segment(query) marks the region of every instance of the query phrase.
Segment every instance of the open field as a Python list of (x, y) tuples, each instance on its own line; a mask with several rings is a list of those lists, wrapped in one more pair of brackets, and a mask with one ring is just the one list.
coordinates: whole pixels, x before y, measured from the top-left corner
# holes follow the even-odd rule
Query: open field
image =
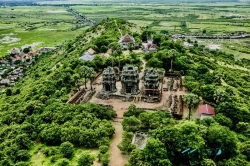
[[(159, 32), (168, 32), (168, 34), (175, 34), (194, 33), (201, 34), (205, 31), (206, 35), (214, 35), (236, 33), (234, 32), (242, 31), (250, 33), (250, 5), (247, 3), (224, 2), (224, 3), (177, 3), (160, 4), (151, 2), (146, 4), (138, 3), (116, 3), (112, 4), (104, 3), (98, 6), (90, 5), (91, 6), (81, 5), (77, 5), (72, 4), (72, 8), (83, 13), (88, 17), (89, 17), (97, 22), (108, 17), (111, 18), (120, 17), (145, 28)], [(218, 44), (222, 46), (219, 49), (228, 53), (234, 54), (236, 58), (250, 58), (249, 52), (243, 51), (240, 51), (249, 49), (249, 43), (247, 44), (242, 40), (237, 40), (237, 42), (219, 41), (202, 41), (210, 45)], [(246, 41), (250, 41), (248, 38)]]
[[(3, 34), (13, 33), (15, 38), (21, 39), (15, 43), (1, 43), (0, 50), (0, 56), (6, 54), (7, 50), (14, 46), (19, 47), (25, 44), (29, 44), (35, 42), (41, 42), (45, 46), (52, 46), (73, 38), (84, 30), (88, 26), (80, 25), (80, 29), (76, 28), (78, 23), (74, 15), (68, 12), (64, 6), (54, 6), (52, 5), (66, 4), (78, 12), (93, 20), (97, 23), (107, 18), (122, 18), (147, 29), (171, 34), (197, 33), (202, 34), (205, 30), (207, 35), (212, 35), (232, 33), (239, 31), (245, 31), (250, 33), (250, 6), (248, 2), (234, 2), (202, 3), (181, 3), (171, 2), (167, 3), (153, 2), (142, 3), (138, 2), (115, 2), (111, 0), (98, 3), (88, 0), (82, 1), (77, 0), (73, 1), (40, 1), (39, 4), (45, 4), (50, 6), (20, 6), (0, 8), (0, 13), (1, 17), (0, 24), (0, 40), (5, 37)], [(237, 57), (248, 57), (248, 53), (242, 53), (237, 50), (233, 50), (232, 53), (237, 55)], [(227, 45), (224, 42), (223, 45), (224, 51), (231, 52)], [(241, 44), (241, 39), (237, 41)], [(247, 47), (242, 48), (247, 50)]]
[[(148, 26), (151, 20), (152, 22), (157, 21), (158, 23), (151, 29), (159, 31), (159, 26), (162, 26), (171, 33), (175, 33), (175, 31), (184, 33), (187, 32), (194, 32), (198, 33), (205, 29), (211, 30), (216, 29), (221, 32), (233, 32), (239, 30), (246, 31), (250, 31), (250, 27), (249, 23), (250, 17), (249, 15), (250, 11), (250, 6), (244, 3), (203, 3), (199, 4), (195, 3), (191, 3), (185, 4), (186, 3), (176, 4), (172, 3), (168, 4), (159, 4), (153, 3), (149, 4), (115, 4), (111, 5), (105, 4), (98, 6), (94, 6), (78, 5), (76, 6), (72, 5), (71, 7), (76, 10), (83, 13), (87, 16), (98, 22), (103, 19), (109, 17), (118, 17), (123, 18), (128, 20), (132, 20), (135, 24), (137, 19), (139, 26)], [(182, 21), (188, 22), (186, 27), (181, 26)], [(177, 30), (179, 26), (182, 30)], [(214, 32), (215, 34), (218, 32)]]
[(72, 39), (81, 34), (83, 30), (87, 29), (89, 26), (77, 22), (77, 19), (63, 7), (57, 6), (16, 6), (10, 7), (0, 8), (0, 17), (1, 15), (0, 24), (0, 57), (6, 55), (8, 50), (14, 47), (20, 47), (26, 44), (30, 44), (38, 42), (41, 43), (36, 47), (53, 46), (59, 44)]

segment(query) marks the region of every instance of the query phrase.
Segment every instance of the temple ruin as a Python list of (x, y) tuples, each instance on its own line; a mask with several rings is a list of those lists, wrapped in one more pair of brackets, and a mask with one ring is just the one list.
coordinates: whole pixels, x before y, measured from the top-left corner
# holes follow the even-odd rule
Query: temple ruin
[(160, 83), (159, 79), (159, 75), (157, 71), (152, 68), (146, 68), (144, 71), (143, 82), (144, 80), (144, 87), (147, 89), (158, 89)]
[(104, 69), (102, 76), (102, 83), (103, 87), (101, 91), (103, 92), (107, 92), (112, 93), (117, 91), (116, 84), (116, 74), (113, 68), (112, 67), (108, 67)]
[(136, 145), (137, 148), (141, 150), (143, 150), (145, 148), (147, 140), (148, 140), (148, 135), (150, 135), (146, 132), (142, 132), (136, 131), (134, 135), (132, 140), (132, 144)]
[(144, 71), (142, 79), (143, 81), (142, 93), (142, 97), (143, 97), (145, 102), (159, 102), (161, 100), (162, 92), (162, 79), (159, 74), (155, 69), (151, 68), (146, 68)]
[(139, 93), (140, 92), (139, 87), (139, 76), (138, 67), (137, 67), (130, 65), (125, 65), (121, 73), (121, 83), (122, 85), (121, 94), (130, 94), (135, 95)]

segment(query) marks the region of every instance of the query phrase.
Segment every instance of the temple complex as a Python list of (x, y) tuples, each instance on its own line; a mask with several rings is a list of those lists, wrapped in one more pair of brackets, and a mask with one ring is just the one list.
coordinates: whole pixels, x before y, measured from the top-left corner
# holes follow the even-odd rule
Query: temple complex
[[(115, 99), (119, 99), (125, 102), (128, 101), (132, 101), (136, 102), (143, 101), (149, 103), (155, 103), (160, 102), (162, 98), (163, 82), (164, 75), (165, 71), (161, 70), (158, 71), (152, 68), (146, 68), (143, 73), (141, 78), (139, 76), (139, 72), (138, 67), (132, 65), (126, 64), (123, 68), (121, 72), (120, 72), (118, 67), (109, 67), (105, 68), (102, 74), (102, 78), (100, 79), (100, 83), (97, 85), (102, 85), (96, 97), (104, 100)], [(140, 78), (142, 80), (142, 82), (140, 82)]]
[(103, 92), (107, 92), (112, 93), (117, 91), (116, 84), (116, 74), (113, 68), (112, 67), (108, 67), (104, 69), (102, 76), (102, 83), (103, 87), (101, 91)]
[(130, 65), (125, 65), (121, 73), (121, 83), (122, 85), (121, 94), (126, 94), (128, 93), (134, 95), (138, 94), (140, 92), (139, 87), (139, 76), (138, 67), (137, 67)]

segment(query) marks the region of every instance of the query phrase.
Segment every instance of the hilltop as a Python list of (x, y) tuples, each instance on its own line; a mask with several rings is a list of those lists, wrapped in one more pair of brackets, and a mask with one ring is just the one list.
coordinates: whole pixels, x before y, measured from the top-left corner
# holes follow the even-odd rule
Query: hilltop
[[(121, 68), (127, 63), (134, 65), (141, 69), (144, 61), (147, 67), (160, 68), (183, 77), (183, 83), (187, 92), (196, 100), (185, 101), (192, 114), (191, 122), (185, 119), (176, 121), (169, 113), (170, 110), (156, 111), (141, 110), (132, 105), (128, 109), (121, 124), (124, 130), (123, 141), (119, 145), (119, 149), (130, 156), (128, 165), (156, 165), (160, 163), (164, 165), (214, 165), (223, 166), (235, 165), (246, 166), (249, 162), (249, 142), (250, 120), (249, 83), (250, 61), (246, 59), (235, 60), (233, 55), (218, 51), (211, 51), (198, 44), (191, 47), (184, 47), (182, 40), (174, 41), (168, 36), (143, 29), (134, 24), (121, 19), (111, 19), (107, 18), (98, 24), (86, 30), (75, 39), (69, 42), (64, 46), (54, 51), (42, 54), (32, 67), (28, 68), (24, 75), (14, 87), (8, 89), (0, 95), (0, 138), (1, 142), (0, 165), (54, 165), (76, 165), (87, 160), (91, 163), (95, 157), (100, 159), (104, 164), (109, 162), (109, 151), (110, 141), (115, 131), (112, 121), (116, 116), (115, 110), (90, 103), (84, 103), (73, 105), (67, 103), (70, 97), (78, 91), (78, 86), (84, 86), (82, 66), (92, 68), (96, 73), (108, 66), (117, 66)], [(136, 42), (140, 45), (149, 36), (153, 36), (153, 42), (157, 44), (157, 52), (138, 53), (133, 49), (138, 49), (136, 45), (127, 47), (131, 52), (123, 53), (117, 42), (121, 36), (128, 33), (132, 34)], [(203, 102), (215, 108), (216, 116), (212, 119), (197, 120), (194, 116), (197, 106)], [(151, 136), (143, 152), (131, 144), (133, 134), (136, 130), (149, 132)], [(90, 48), (94, 49), (98, 53), (92, 61), (79, 61), (80, 56)], [(221, 147), (223, 153), (214, 160), (214, 156), (209, 154), (208, 150), (215, 149)], [(180, 153), (187, 148), (196, 148), (196, 152), (190, 155)], [(103, 57), (104, 53), (109, 53), (110, 57)], [(165, 82), (163, 86), (167, 89), (168, 83)], [(86, 152), (87, 148), (91, 152)]]

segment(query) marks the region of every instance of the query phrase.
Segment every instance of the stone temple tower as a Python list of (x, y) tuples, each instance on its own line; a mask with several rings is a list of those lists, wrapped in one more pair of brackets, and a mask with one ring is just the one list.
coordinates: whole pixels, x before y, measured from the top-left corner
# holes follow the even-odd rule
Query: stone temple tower
[(107, 92), (112, 93), (117, 91), (116, 84), (116, 75), (114, 69), (112, 67), (108, 67), (104, 69), (102, 76), (102, 86), (103, 84), (102, 92)]
[(139, 76), (138, 67), (137, 67), (130, 65), (125, 65), (121, 73), (121, 83), (122, 85), (121, 94), (130, 94), (135, 95), (139, 93), (140, 92), (139, 87)]
[(159, 79), (159, 75), (157, 71), (152, 68), (146, 68), (144, 72), (143, 81), (144, 79), (144, 87), (147, 89), (158, 89), (160, 83)]

